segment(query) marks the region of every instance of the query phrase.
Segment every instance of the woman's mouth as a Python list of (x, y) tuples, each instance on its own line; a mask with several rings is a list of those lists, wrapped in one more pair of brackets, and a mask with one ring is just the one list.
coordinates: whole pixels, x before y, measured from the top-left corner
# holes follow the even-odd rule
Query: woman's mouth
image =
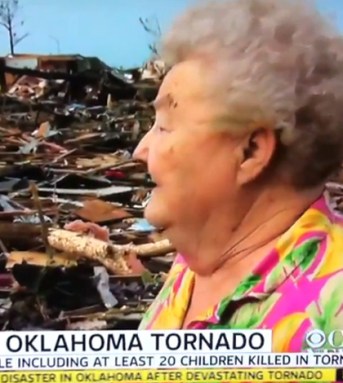
[(151, 188), (156, 188), (157, 186), (156, 182), (152, 179), (150, 175), (149, 174), (146, 178), (146, 182), (148, 187)]

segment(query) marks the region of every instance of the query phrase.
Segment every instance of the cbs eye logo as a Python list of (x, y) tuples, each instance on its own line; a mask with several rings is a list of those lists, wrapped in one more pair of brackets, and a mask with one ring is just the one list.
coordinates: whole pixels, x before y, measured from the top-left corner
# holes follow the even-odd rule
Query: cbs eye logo
[(313, 349), (319, 349), (327, 344), (332, 348), (336, 349), (343, 348), (343, 330), (335, 330), (331, 331), (327, 336), (324, 331), (315, 329), (310, 331), (306, 335), (306, 342), (309, 347)]
[(309, 331), (306, 335), (306, 344), (312, 348), (319, 348), (323, 346), (326, 342), (326, 336), (324, 332), (320, 330), (311, 330), (313, 331)]

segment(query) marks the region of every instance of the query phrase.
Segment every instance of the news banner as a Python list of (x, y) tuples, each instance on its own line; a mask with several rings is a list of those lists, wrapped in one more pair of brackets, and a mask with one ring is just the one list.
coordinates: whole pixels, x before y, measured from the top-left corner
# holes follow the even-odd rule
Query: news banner
[[(327, 334), (319, 330), (310, 331), (306, 338), (308, 349), (301, 353), (272, 353), (272, 332), (268, 330), (196, 330), (191, 331), (68, 331), (0, 332), (0, 383), (100, 383), (123, 382), (137, 383), (154, 382), (164, 383), (175, 382), (306, 382), (343, 382), (343, 330), (337, 330)], [(321, 347), (329, 343), (333, 348), (333, 352), (327, 352)]]

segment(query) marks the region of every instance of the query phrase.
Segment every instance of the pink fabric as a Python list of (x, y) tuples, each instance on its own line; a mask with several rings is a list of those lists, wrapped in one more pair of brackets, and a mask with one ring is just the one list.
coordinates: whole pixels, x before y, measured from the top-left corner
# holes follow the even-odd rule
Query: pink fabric
[[(188, 326), (192, 329), (235, 328), (239, 329), (256, 328), (267, 328), (273, 330), (273, 351), (278, 352), (298, 352), (307, 348), (305, 339), (307, 331), (311, 329), (321, 329), (327, 333), (334, 329), (343, 329), (343, 218), (331, 211), (324, 195), (310, 207), (303, 215), (279, 240), (275, 247), (252, 273), (239, 285), (234, 293), (224, 299), (215, 306), (210, 308)], [(194, 275), (180, 254), (175, 261), (164, 286), (142, 321), (139, 329), (181, 329), (192, 293)], [(225, 321), (222, 313), (232, 310), (231, 303), (247, 297), (255, 298), (254, 302), (241, 304)]]

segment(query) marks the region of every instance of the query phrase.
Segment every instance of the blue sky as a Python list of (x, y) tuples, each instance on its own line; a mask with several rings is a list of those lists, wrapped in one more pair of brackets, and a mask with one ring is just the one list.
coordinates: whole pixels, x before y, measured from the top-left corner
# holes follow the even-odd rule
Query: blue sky
[[(143, 29), (139, 21), (139, 17), (148, 18), (157, 18), (163, 32), (170, 24), (175, 16), (197, 0), (19, 0), (21, 5), (20, 18), (26, 22), (19, 30), (19, 34), (29, 32), (29, 36), (16, 47), (16, 53), (78, 53), (84, 55), (97, 56), (108, 64), (114, 66), (131, 67), (141, 65), (149, 56), (148, 44), (152, 39)], [(343, 0), (317, 0), (318, 8), (326, 14), (334, 16), (343, 33)], [(0, 28), (0, 55), (8, 54), (8, 41), (5, 29)]]

